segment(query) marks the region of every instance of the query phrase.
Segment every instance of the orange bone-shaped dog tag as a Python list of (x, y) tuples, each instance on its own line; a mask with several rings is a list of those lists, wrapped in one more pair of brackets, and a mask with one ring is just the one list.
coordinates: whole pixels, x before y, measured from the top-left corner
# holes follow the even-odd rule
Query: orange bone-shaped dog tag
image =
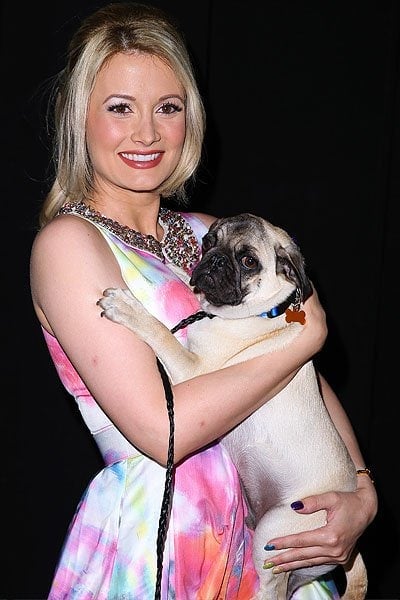
[(305, 324), (305, 315), (306, 317), (305, 311), (301, 310), (294, 311), (288, 308), (285, 312), (286, 318), (286, 322), (290, 323), (293, 322), (298, 322), (303, 325)]

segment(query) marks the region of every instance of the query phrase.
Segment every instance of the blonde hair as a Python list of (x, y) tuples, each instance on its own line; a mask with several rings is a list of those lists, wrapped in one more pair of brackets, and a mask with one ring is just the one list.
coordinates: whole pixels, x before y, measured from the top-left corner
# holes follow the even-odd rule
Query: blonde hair
[(145, 4), (125, 2), (108, 4), (85, 19), (71, 40), (69, 47), (67, 64), (58, 76), (54, 96), (54, 150), (55, 180), (43, 204), (39, 219), (41, 227), (54, 217), (66, 201), (77, 202), (90, 198), (93, 191), (93, 172), (86, 146), (86, 118), (89, 101), (99, 70), (114, 54), (139, 52), (157, 56), (171, 67), (185, 91), (186, 129), (185, 141), (179, 163), (171, 175), (159, 187), (158, 192), (165, 198), (175, 195), (177, 200), (184, 203), (186, 199), (185, 183), (195, 174), (200, 162), (205, 128), (205, 116), (204, 107), (195, 77), (192, 63), (183, 36), (172, 19), (159, 9)]

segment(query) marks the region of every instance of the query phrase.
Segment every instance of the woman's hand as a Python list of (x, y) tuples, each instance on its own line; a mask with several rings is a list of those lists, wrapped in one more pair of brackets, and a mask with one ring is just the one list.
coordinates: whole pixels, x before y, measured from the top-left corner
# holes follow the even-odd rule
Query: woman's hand
[[(304, 304), (303, 309), (305, 313), (305, 318), (306, 326), (301, 337), (307, 336), (309, 346), (310, 354), (309, 358), (312, 358), (315, 354), (321, 350), (325, 342), (328, 332), (325, 312), (321, 304), (316, 290), (312, 284), (313, 291), (312, 295), (308, 298)], [(304, 343), (304, 338), (301, 342)]]
[(289, 549), (275, 556), (266, 559), (275, 573), (292, 570), (313, 565), (327, 564), (342, 565), (346, 564), (360, 536), (375, 517), (377, 510), (377, 497), (374, 485), (366, 476), (357, 477), (358, 489), (353, 492), (331, 492), (307, 497), (301, 500), (305, 507), (295, 511), (301, 514), (307, 514), (326, 509), (327, 515), (327, 522), (325, 526), (314, 530), (277, 538), (265, 541), (270, 551), (272, 545), (276, 550)]

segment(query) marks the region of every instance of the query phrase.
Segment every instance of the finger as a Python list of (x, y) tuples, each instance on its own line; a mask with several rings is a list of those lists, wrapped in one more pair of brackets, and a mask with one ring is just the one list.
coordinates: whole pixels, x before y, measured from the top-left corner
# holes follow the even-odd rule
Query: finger
[(291, 508), (297, 512), (301, 514), (308, 514), (323, 510), (329, 511), (337, 502), (339, 498), (339, 494), (335, 492), (328, 492), (326, 493), (309, 496), (298, 500), (291, 503)]
[[(347, 562), (353, 547), (338, 545), (335, 537), (320, 530), (319, 534), (313, 538), (307, 534), (302, 534), (277, 538), (274, 543), (266, 546), (266, 551), (265, 560), (274, 562), (274, 564), (290, 564), (302, 562), (304, 567), (304, 561), (312, 561), (312, 564), (322, 564), (326, 562), (333, 564), (344, 564)], [(277, 554), (271, 549), (274, 544)]]
[[(294, 556), (289, 551), (275, 556), (267, 557), (262, 565), (263, 569), (271, 569), (275, 573), (294, 570), (296, 569), (325, 564), (335, 565), (339, 563), (330, 556), (320, 555), (320, 550), (316, 548), (314, 549), (310, 549), (310, 552), (303, 551), (301, 556)], [(317, 554), (315, 556), (314, 550)]]
[(325, 551), (337, 542), (336, 538), (330, 538), (330, 532), (324, 524), (323, 526), (311, 530), (274, 538), (268, 541), (264, 548), (267, 551), (291, 549), (292, 548), (304, 548), (302, 549), (311, 548), (318, 549), (325, 548)]

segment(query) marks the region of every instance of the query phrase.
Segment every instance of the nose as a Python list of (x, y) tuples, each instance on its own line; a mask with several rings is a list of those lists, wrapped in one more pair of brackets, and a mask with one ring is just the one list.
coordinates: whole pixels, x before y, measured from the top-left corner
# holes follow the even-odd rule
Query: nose
[(161, 137), (157, 130), (156, 123), (154, 119), (152, 114), (147, 115), (138, 115), (138, 117), (135, 121), (135, 126), (134, 130), (131, 135), (132, 141), (148, 146), (156, 142), (160, 141)]
[(225, 255), (217, 254), (212, 257), (210, 266), (210, 270), (215, 269), (223, 269), (227, 262), (227, 258)]

